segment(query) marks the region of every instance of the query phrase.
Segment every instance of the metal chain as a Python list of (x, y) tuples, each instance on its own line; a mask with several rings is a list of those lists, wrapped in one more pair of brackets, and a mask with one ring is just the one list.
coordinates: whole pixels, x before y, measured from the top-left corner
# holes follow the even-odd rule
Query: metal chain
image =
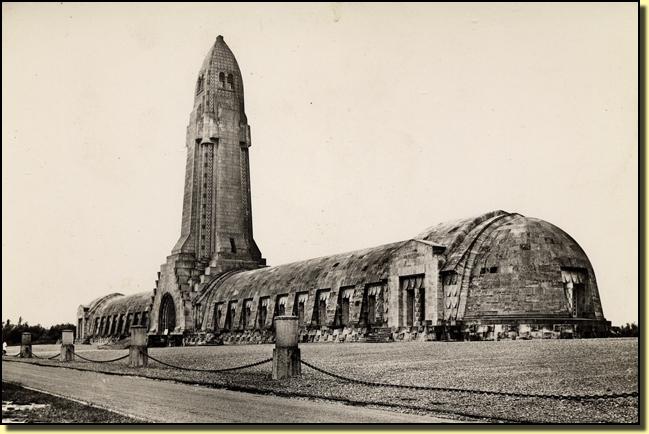
[(572, 395), (550, 394), (533, 394), (514, 392), (488, 391), (483, 390), (471, 389), (425, 386), (407, 385), (375, 382), (364, 380), (355, 379), (330, 372), (309, 363), (301, 359), (301, 363), (314, 370), (335, 378), (345, 381), (370, 386), (390, 387), (419, 390), (430, 390), (452, 392), (505, 396), (520, 398), (541, 398), (563, 400), (609, 399), (633, 397), (637, 397), (639, 392), (630, 392), (611, 394)]
[(167, 363), (160, 360), (150, 355), (147, 355), (149, 359), (168, 367), (182, 370), (202, 372), (214, 372), (212, 373), (220, 372), (224, 372), (238, 370), (258, 366), (272, 361), (274, 359), (272, 357), (256, 362), (240, 366), (220, 369), (211, 369), (191, 368), (183, 367)]
[[(32, 356), (38, 359), (45, 360), (51, 360), (56, 358), (60, 356), (61, 353), (60, 352), (55, 355), (50, 357), (41, 357), (34, 353), (32, 353)], [(18, 356), (20, 354), (19, 352)]]
[(100, 363), (106, 363), (115, 362), (126, 358), (130, 355), (128, 354), (114, 359), (106, 360), (97, 360), (89, 359), (73, 351), (73, 354), (81, 359), (91, 362)]

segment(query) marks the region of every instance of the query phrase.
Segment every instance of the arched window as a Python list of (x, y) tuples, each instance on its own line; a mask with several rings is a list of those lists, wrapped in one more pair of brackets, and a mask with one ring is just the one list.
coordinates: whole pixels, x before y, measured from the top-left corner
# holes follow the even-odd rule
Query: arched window
[(228, 74), (227, 79), (228, 89), (232, 90), (233, 88), (233, 74), (229, 73), (231, 74)]
[(173, 332), (176, 327), (176, 313), (175, 304), (173, 298), (169, 294), (165, 294), (162, 299), (160, 306), (159, 317), (159, 323), (158, 328), (160, 333), (168, 333)]
[(225, 74), (222, 72), (220, 72), (219, 75), (219, 87), (223, 88), (224, 86), (225, 88)]

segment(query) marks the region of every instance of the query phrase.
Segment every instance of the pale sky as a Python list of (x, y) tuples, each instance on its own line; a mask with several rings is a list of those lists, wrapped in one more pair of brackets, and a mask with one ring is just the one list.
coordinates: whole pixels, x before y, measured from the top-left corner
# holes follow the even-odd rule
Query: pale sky
[(109, 292), (133, 293), (153, 289), (157, 272), (179, 236), (185, 161), (185, 137), (197, 72), (217, 35), (222, 34), (237, 58), (243, 74), (247, 114), (254, 142), (250, 152), (254, 234), (262, 253), (272, 265), (408, 239), (435, 223), (501, 209), (547, 220), (571, 234), (585, 250), (595, 269), (605, 316), (615, 324), (638, 321), (638, 197), (637, 6), (633, 4), (181, 4), (2, 4), (2, 317), (48, 325), (75, 320), (77, 306)]

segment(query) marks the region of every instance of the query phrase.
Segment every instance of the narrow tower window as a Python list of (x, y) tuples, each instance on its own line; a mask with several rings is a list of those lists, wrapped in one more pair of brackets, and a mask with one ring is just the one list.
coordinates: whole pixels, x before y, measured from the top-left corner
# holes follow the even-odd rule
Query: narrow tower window
[(228, 74), (227, 79), (227, 84), (228, 84), (227, 88), (231, 90), (233, 89), (233, 74)]
[(219, 87), (223, 88), (225, 84), (225, 74), (222, 72), (220, 72), (219, 75)]
[(202, 75), (198, 77), (196, 94), (198, 94), (203, 91), (204, 87), (204, 76)]
[(237, 251), (235, 242), (234, 238), (230, 238), (229, 240), (230, 240), (231, 251), (232, 253), (236, 253)]

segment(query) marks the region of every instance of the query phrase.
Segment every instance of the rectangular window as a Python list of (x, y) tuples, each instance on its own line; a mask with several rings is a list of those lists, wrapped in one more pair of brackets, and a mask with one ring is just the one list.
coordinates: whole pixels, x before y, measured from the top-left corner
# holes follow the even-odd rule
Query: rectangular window
[(236, 316), (236, 308), (237, 302), (235, 301), (231, 301), (228, 306), (228, 310), (226, 314), (226, 317), (224, 329), (227, 330), (231, 330), (232, 326), (233, 323)]
[(298, 317), (298, 323), (299, 327), (305, 327), (305, 315), (306, 303), (308, 299), (308, 292), (304, 292), (296, 294), (296, 301), (294, 305), (293, 314)]
[(425, 307), (424, 274), (400, 277), (400, 287), (406, 298), (406, 307), (405, 318), (406, 326), (414, 326), (416, 321), (417, 322), (423, 321), (424, 317)]
[(341, 325), (345, 326), (349, 325), (350, 321), (349, 317), (350, 309), (350, 301), (348, 298), (342, 300), (341, 313)]
[(374, 295), (369, 295), (368, 298), (368, 325), (374, 325), (376, 321), (376, 296)]
[(128, 313), (126, 319), (125, 332), (126, 334), (130, 334), (130, 328), (132, 323), (133, 315), (132, 313)]
[(277, 297), (277, 302), (275, 312), (275, 316), (282, 316), (286, 314), (286, 306), (288, 299), (288, 295), (282, 295)]
[(348, 288), (346, 289), (342, 289), (340, 293), (340, 309), (339, 324), (344, 327), (350, 325), (350, 300), (353, 296), (354, 290), (353, 288)]
[(406, 326), (414, 326), (414, 289), (407, 290), (406, 307), (407, 311), (406, 312)]
[(214, 321), (213, 330), (215, 331), (219, 331), (219, 326), (221, 322), (222, 315), (223, 303), (216, 303), (214, 309), (214, 313), (213, 318), (214, 316)]
[(330, 290), (318, 290), (317, 293), (317, 301), (316, 305), (314, 309), (314, 317), (312, 321), (315, 325), (319, 326), (323, 326), (326, 324), (327, 316), (327, 307)]
[(229, 241), (230, 239), (231, 252), (236, 254), (237, 250), (234, 238), (230, 238)]
[(267, 318), (268, 307), (269, 303), (269, 297), (262, 297), (260, 300), (260, 305), (258, 318), (259, 318), (258, 324), (259, 328), (261, 328), (265, 327)]
[(242, 312), (242, 316), (241, 323), (242, 329), (246, 329), (249, 325), (250, 317), (251, 319), (252, 303), (253, 303), (251, 299), (244, 301), (244, 307)]
[(425, 320), (425, 288), (420, 288), (418, 294), (419, 294), (418, 311), (418, 318), (417, 318), (420, 323), (420, 325), (423, 325)]
[(122, 314), (120, 314), (118, 318), (117, 329), (115, 334), (117, 335), (121, 335), (123, 333), (124, 319), (124, 315)]
[(592, 303), (589, 302), (588, 281), (588, 270), (581, 268), (562, 268), (561, 272), (569, 315), (573, 317), (584, 318), (593, 317), (593, 312)]

